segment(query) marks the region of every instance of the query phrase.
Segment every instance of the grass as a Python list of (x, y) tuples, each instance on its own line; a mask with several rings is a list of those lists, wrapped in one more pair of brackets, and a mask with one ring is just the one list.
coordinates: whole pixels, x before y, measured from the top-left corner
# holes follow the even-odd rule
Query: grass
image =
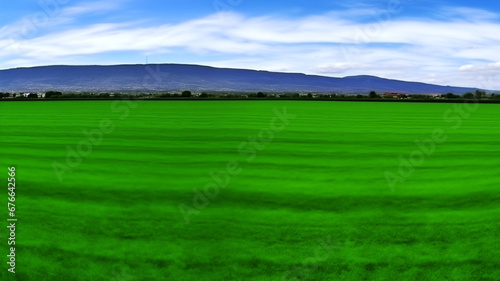
[[(56, 102), (0, 102), (0, 161), (4, 174), (3, 186), (7, 187), (7, 166), (16, 166), (16, 215), (19, 220), (16, 232), (16, 278), (21, 280), (285, 280), (500, 280), (500, 220), (500, 118), (498, 105), (484, 104), (466, 114), (450, 112), (463, 105), (388, 103), (272, 101), (188, 101), (116, 103), (112, 101), (60, 101)], [(418, 148), (415, 141), (430, 138), (435, 129), (441, 129), (446, 138), (407, 176), (399, 175), (400, 155), (405, 158)], [(285, 106), (290, 114), (296, 115), (269, 143), (260, 143), (252, 160), (246, 142), (269, 126), (275, 115), (274, 110), (282, 111)], [(212, 181), (211, 172), (220, 173), (234, 160), (240, 170), (216, 196), (198, 202), (203, 209), (193, 205), (194, 189), (201, 191)], [(113, 129), (76, 164), (67, 166), (68, 147), (78, 151), (78, 144), (87, 139), (81, 132), (97, 130), (103, 119)], [(190, 215), (188, 225), (179, 210), (180, 203), (199, 212)], [(5, 262), (0, 274), (1, 280), (13, 280)], [(54, 163), (67, 168), (59, 180), (53, 167)], [(400, 179), (391, 187), (386, 178), (387, 171)], [(2, 242), (2, 255), (7, 255), (7, 244)], [(2, 217), (7, 218), (6, 207)]]

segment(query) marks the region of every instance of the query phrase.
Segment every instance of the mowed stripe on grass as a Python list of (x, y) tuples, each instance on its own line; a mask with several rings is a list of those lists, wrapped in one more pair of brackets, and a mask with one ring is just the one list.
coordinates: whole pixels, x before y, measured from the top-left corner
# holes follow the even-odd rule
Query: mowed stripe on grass
[[(482, 105), (465, 115), (455, 112), (454, 104), (269, 101), (146, 101), (129, 103), (106, 101), (58, 102), (0, 102), (0, 151), (2, 166), (16, 165), (18, 226), (17, 235), (18, 275), (28, 280), (296, 280), (498, 280), (500, 273), (499, 247), (500, 183), (500, 118), (497, 105)], [(228, 162), (237, 162), (242, 172), (230, 178), (229, 183), (196, 214), (190, 215), (188, 226), (179, 209), (180, 203), (193, 208), (194, 189), (203, 194), (204, 185), (213, 181), (210, 174), (225, 170)], [(295, 117), (260, 150), (256, 148), (253, 160), (238, 147), (258, 135), (284, 107)], [(399, 173), (401, 161), (420, 148), (415, 142), (430, 139), (437, 128), (443, 132), (447, 140), (434, 144), (433, 150), (405, 176)], [(78, 151), (78, 143), (87, 139), (82, 131), (90, 132), (100, 129), (101, 122), (106, 122), (109, 130), (86, 155), (74, 160), (72, 168), (67, 161), (68, 149)], [(386, 178), (387, 171), (403, 178), (391, 187)], [(71, 169), (60, 171), (61, 182), (54, 170), (54, 162)]]

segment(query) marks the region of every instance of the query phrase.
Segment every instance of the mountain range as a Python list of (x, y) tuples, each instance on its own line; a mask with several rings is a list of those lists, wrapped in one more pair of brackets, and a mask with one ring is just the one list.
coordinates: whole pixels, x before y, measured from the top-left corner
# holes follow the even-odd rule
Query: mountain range
[(201, 91), (252, 92), (258, 91), (271, 92), (367, 93), (373, 90), (380, 92), (395, 92), (413, 94), (442, 94), (452, 92), (459, 95), (476, 89), (469, 88), (435, 85), (416, 82), (409, 82), (364, 75), (339, 78), (298, 73), (286, 73), (240, 69), (219, 68), (197, 65), (175, 64), (148, 64), (146, 65), (122, 65), (100, 66), (96, 65), (80, 66), (69, 66), (63, 65), (45, 66), (0, 70), (0, 91), (7, 92), (41, 92), (52, 90), (70, 92), (112, 92), (125, 91), (135, 92), (178, 91), (182, 90)]

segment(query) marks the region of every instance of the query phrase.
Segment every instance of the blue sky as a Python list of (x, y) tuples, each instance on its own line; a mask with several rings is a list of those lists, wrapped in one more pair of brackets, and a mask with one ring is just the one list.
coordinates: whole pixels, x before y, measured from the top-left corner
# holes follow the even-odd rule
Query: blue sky
[(20, 0), (0, 2), (0, 69), (55, 64), (127, 64), (154, 63), (180, 63), (199, 64), (223, 67), (260, 69), (273, 71), (298, 72), (340, 77), (365, 74), (397, 79), (448, 85), (479, 87), (489, 89), (500, 89), (500, 5), (497, 1), (393, 0), (337, 1), (322, 0), (314, 1), (294, 0), (280, 1), (242, 0), (164, 0), (160, 1), (144, 0), (87, 1), (69, 0)]

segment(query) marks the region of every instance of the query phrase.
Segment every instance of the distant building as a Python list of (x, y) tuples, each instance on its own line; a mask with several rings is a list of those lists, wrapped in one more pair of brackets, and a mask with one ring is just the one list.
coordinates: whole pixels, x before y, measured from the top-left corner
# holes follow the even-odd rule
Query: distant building
[(384, 98), (400, 98), (398, 99), (405, 98), (409, 97), (405, 94), (403, 94), (395, 92), (385, 92), (383, 95)]
[(384, 98), (399, 98), (399, 95), (401, 94), (394, 92), (385, 92), (383, 95)]
[(433, 98), (439, 98), (443, 96), (440, 94), (429, 94), (426, 96)]

